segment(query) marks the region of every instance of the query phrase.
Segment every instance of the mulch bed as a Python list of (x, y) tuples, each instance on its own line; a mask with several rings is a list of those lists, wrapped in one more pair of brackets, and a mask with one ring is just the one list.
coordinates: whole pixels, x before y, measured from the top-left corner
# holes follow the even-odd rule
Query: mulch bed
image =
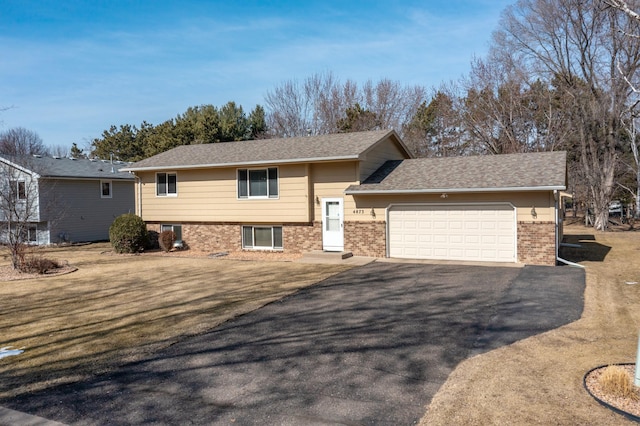
[(10, 281), (41, 278), (61, 275), (73, 272), (77, 270), (77, 268), (70, 265), (66, 264), (61, 267), (53, 269), (47, 270), (44, 274), (32, 273), (25, 273), (14, 269), (10, 266), (4, 266), (0, 267), (0, 282), (6, 281)]
[[(589, 393), (597, 400), (604, 405), (608, 405), (621, 412), (620, 414), (625, 415), (632, 420), (640, 421), (640, 397), (635, 399), (631, 398), (624, 398), (609, 394), (602, 391), (599, 380), (600, 377), (607, 366), (601, 366), (589, 371), (584, 378), (584, 384)], [(635, 364), (621, 364), (619, 366), (627, 370), (631, 377), (635, 377)]]

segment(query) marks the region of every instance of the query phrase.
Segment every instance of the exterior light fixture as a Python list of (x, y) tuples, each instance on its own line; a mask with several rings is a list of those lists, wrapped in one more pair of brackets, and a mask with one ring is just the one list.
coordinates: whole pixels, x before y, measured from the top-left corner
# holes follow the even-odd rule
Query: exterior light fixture
[(532, 206), (531, 213), (532, 218), (536, 219), (537, 217), (537, 213), (534, 206), (533, 208)]

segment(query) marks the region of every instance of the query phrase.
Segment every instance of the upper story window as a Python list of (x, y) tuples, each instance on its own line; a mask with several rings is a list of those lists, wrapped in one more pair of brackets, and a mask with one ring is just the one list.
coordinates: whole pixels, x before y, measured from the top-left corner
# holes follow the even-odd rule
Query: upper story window
[(156, 196), (177, 196), (177, 173), (156, 173)]
[(14, 181), (10, 181), (11, 189), (14, 193), (16, 198), (16, 200), (26, 200), (27, 198), (26, 182), (23, 180), (18, 180)]
[(101, 198), (112, 198), (112, 182), (110, 181), (104, 181), (104, 180), (100, 182), (101, 192)]
[(278, 168), (266, 168), (264, 169), (237, 169), (238, 198), (278, 198)]

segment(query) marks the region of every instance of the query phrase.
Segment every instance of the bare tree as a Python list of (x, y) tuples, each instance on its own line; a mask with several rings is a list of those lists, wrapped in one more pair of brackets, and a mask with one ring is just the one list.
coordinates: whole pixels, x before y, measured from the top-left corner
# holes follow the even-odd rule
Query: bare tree
[(508, 9), (503, 18), (500, 31), (496, 33), (496, 43), (503, 52), (512, 56), (516, 62), (525, 64), (532, 74), (552, 85), (566, 122), (571, 132), (576, 153), (584, 175), (595, 214), (594, 226), (598, 229), (606, 229), (608, 222), (608, 209), (615, 187), (614, 179), (623, 130), (621, 124), (622, 117), (631, 105), (636, 105), (628, 85), (622, 76), (635, 76), (640, 64), (640, 40), (629, 41), (624, 35), (638, 32), (638, 22), (605, 6), (602, 0), (521, 0), (517, 5)]
[(62, 157), (66, 157), (70, 156), (70, 150), (71, 149), (66, 146), (62, 145), (52, 145), (48, 151), (49, 154), (53, 156)]
[(16, 127), (0, 133), (0, 154), (17, 155), (47, 155), (49, 152), (42, 140), (37, 133), (22, 127)]
[(2, 230), (0, 234), (2, 238), (2, 243), (6, 245), (10, 251), (13, 269), (19, 269), (23, 266), (26, 246), (31, 241), (35, 241), (37, 230), (36, 224), (39, 220), (40, 207), (39, 202), (38, 176), (31, 171), (11, 162), (2, 161), (0, 165), (0, 214)]
[[(399, 83), (384, 79), (375, 84), (368, 80), (361, 88), (351, 80), (342, 83), (330, 73), (312, 75), (302, 82), (295, 80), (287, 81), (266, 95), (265, 102), (268, 109), (268, 126), (273, 136), (284, 137), (334, 133), (345, 129), (345, 123), (355, 124), (354, 113), (361, 118), (366, 114), (368, 123), (371, 117), (375, 117), (376, 126), (380, 128), (392, 128), (402, 133), (403, 126), (408, 123), (426, 98), (425, 91), (421, 86), (403, 86)], [(358, 131), (364, 126), (358, 125), (348, 127)]]
[[(637, 122), (640, 118), (639, 113), (636, 107), (639, 101), (636, 96), (635, 103), (628, 108), (624, 123), (624, 127), (629, 136), (629, 143), (633, 160), (633, 164), (625, 164), (625, 166), (633, 172), (635, 176), (635, 189), (632, 189), (618, 182), (618, 185), (622, 187), (632, 195), (635, 201), (635, 214), (640, 213), (640, 138), (638, 138), (638, 129)], [(604, 3), (612, 7), (621, 11), (634, 21), (640, 22), (640, 15), (631, 8), (627, 1), (621, 0), (605, 0)], [(618, 65), (618, 70), (627, 83), (633, 94), (637, 95), (640, 94), (640, 90), (633, 81), (635, 76), (631, 76), (625, 75), (622, 68)], [(640, 33), (626, 33), (633, 43), (635, 39), (640, 38)], [(638, 7), (638, 2), (635, 2), (633, 6)]]

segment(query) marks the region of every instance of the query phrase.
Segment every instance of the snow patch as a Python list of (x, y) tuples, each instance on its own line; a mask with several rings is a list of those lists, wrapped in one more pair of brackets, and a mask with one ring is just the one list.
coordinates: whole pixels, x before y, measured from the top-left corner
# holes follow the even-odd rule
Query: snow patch
[(4, 347), (0, 348), (0, 359), (6, 357), (19, 355), (25, 351), (22, 349), (10, 349), (13, 347), (9, 346), (8, 347)]

